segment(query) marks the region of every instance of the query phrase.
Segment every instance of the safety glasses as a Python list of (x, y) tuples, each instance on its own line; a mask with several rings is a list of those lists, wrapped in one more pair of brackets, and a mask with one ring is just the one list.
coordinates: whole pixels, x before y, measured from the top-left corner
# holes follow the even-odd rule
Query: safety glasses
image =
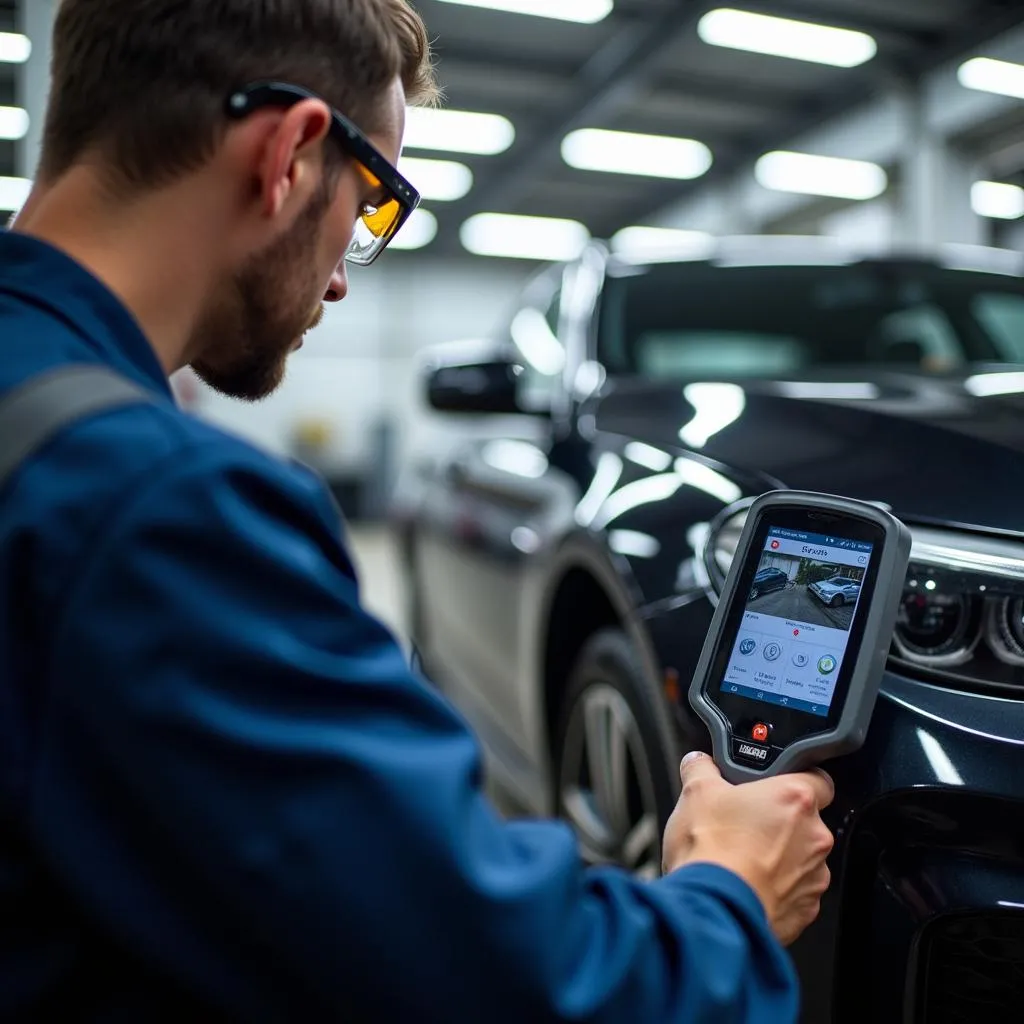
[[(374, 191), (373, 199), (363, 207), (351, 242), (345, 254), (345, 261), (360, 266), (368, 266), (377, 259), (420, 203), (420, 194), (377, 149), (353, 123), (332, 107), (331, 135), (355, 162), (360, 173)], [(305, 99), (315, 99), (325, 102), (321, 97), (300, 87), (276, 82), (258, 82), (232, 92), (227, 104), (227, 113), (232, 119), (239, 120), (260, 109), (272, 106), (289, 107)]]

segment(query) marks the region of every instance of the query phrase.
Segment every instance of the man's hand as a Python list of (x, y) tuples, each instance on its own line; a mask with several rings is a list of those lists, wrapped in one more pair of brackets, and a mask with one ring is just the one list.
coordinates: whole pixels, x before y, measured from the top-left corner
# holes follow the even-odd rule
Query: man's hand
[(725, 781), (710, 757), (702, 754), (688, 756), (681, 765), (682, 793), (664, 834), (663, 863), (666, 874), (694, 862), (714, 863), (734, 872), (751, 886), (761, 900), (774, 933), (786, 945), (790, 945), (819, 914), (821, 897), (831, 881), (826, 859), (835, 841), (818, 813), (832, 802), (835, 790), (831, 779), (822, 771), (780, 776), (734, 786)]

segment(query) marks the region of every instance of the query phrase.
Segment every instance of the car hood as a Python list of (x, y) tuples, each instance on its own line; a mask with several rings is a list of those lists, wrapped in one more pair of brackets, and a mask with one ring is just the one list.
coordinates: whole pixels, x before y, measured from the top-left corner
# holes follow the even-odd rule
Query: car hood
[(952, 524), (1024, 534), (1024, 367), (974, 367), (970, 375), (939, 376), (896, 373), (774, 381), (675, 384), (625, 380), (610, 381), (589, 410), (597, 429), (673, 449), (689, 449), (723, 465), (756, 476), (766, 490), (778, 486), (827, 492), (890, 504), (896, 514), (912, 522)]
[(845, 588), (842, 586), (828, 582), (822, 581), (820, 582), (812, 583), (810, 587), (822, 591), (833, 591), (837, 592)]

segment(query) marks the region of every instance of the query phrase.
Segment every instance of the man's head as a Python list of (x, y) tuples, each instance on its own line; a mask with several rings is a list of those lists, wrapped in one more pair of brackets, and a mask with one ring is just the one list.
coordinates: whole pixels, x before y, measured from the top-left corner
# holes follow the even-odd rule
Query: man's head
[[(84, 166), (101, 182), (104, 195), (126, 211), (172, 192), (182, 194), (183, 183), (201, 183), (204, 198), (217, 194), (216, 273), (188, 340), (187, 359), (212, 386), (237, 397), (257, 399), (271, 392), (282, 378), (285, 359), (322, 313), (322, 302), (340, 300), (347, 289), (343, 259), (359, 214), (391, 197), (346, 139), (335, 111), (359, 128), (387, 163), (398, 162), (406, 103), (432, 102), (437, 92), (423, 23), (404, 0), (62, 0), (55, 25), (52, 90), (38, 179), (44, 191)], [(230, 97), (259, 82), (278, 82), (313, 94), (257, 103), (240, 118), (229, 117)], [(177, 268), (166, 267), (169, 282)]]

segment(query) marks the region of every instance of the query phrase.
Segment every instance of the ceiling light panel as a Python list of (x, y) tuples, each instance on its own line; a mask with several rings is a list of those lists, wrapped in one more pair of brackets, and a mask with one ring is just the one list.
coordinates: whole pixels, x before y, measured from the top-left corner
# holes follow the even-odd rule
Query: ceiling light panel
[(21, 209), (28, 197), (32, 187), (32, 180), (15, 177), (0, 177), (0, 211), (16, 211)]
[(973, 210), (978, 216), (995, 219), (1015, 220), (1024, 216), (1024, 189), (1012, 184), (987, 181), (980, 181), (973, 184), (971, 192), (971, 201)]
[(474, 179), (471, 170), (463, 164), (451, 161), (410, 158), (403, 158), (399, 165), (399, 170), (419, 192), (423, 199), (433, 201), (453, 201), (463, 198), (472, 188)]
[(482, 155), (497, 155), (509, 149), (515, 140), (515, 128), (507, 118), (494, 114), (442, 109), (408, 108), (404, 144), (405, 148)]
[(878, 165), (868, 162), (793, 152), (776, 151), (764, 155), (755, 165), (755, 177), (763, 187), (777, 191), (863, 201), (875, 198), (885, 191), (888, 181), (885, 171)]
[(614, 0), (440, 0), (440, 2), (496, 11), (541, 17), (584, 24), (592, 24), (602, 21), (611, 13), (614, 7)]
[(624, 261), (640, 263), (700, 259), (710, 256), (714, 248), (714, 237), (705, 232), (677, 229), (637, 226), (622, 229), (610, 239), (612, 251)]
[(700, 177), (708, 171), (712, 164), (712, 155), (707, 146), (695, 140), (597, 129), (581, 129), (566, 136), (562, 144), (562, 156), (566, 163), (574, 168), (593, 171), (681, 180), (689, 180)]
[(30, 125), (30, 119), (27, 111), (21, 107), (0, 106), (0, 139), (4, 140), (15, 141), (23, 139), (28, 132)]
[(1016, 98), (1024, 99), (1024, 65), (988, 58), (975, 58), (965, 62), (958, 70), (958, 79), (965, 88)]
[(391, 242), (389, 248), (408, 251), (421, 249), (429, 245), (435, 239), (438, 232), (438, 221), (434, 214), (423, 208), (415, 210)]
[(877, 45), (873, 37), (865, 33), (800, 21), (725, 8), (710, 11), (698, 22), (698, 34), (705, 43), (721, 47), (845, 68), (855, 67), (872, 59), (877, 54)]
[(25, 35), (17, 33), (0, 32), (0, 63), (23, 64), (31, 57), (32, 47), (30, 40)]
[(476, 255), (553, 262), (576, 259), (584, 250), (590, 239), (590, 234), (585, 226), (575, 221), (553, 218), (509, 215), (494, 213), (482, 213), (467, 220), (459, 232), (464, 249)]

